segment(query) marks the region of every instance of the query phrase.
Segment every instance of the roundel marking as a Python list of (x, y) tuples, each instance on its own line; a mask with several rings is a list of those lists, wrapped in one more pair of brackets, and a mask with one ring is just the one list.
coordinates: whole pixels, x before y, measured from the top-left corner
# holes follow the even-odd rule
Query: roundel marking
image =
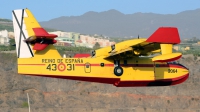
[(60, 71), (64, 71), (66, 68), (65, 64), (61, 63), (59, 64), (58, 65), (58, 70)]

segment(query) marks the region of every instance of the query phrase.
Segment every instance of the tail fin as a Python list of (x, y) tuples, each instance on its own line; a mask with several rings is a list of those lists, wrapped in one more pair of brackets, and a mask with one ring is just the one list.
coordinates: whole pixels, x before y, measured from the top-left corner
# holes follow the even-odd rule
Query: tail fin
[[(15, 10), (12, 12), (13, 20), (13, 24), (15, 37), (16, 49), (18, 58), (27, 58), (34, 57), (33, 51), (31, 46), (29, 46), (31, 45), (22, 41), (26, 39), (29, 37), (28, 31), (25, 24), (24, 17), (27, 17), (28, 16), (26, 11), (23, 9), (19, 9), (21, 10)], [(40, 27), (39, 24), (35, 24), (36, 27)]]
[(60, 57), (59, 53), (56, 51), (55, 53), (55, 49), (52, 44), (53, 44), (57, 41), (53, 39), (58, 36), (53, 34), (48, 34), (45, 29), (42, 28), (33, 15), (28, 9), (20, 9), (18, 10), (14, 10), (12, 11), (13, 21), (14, 30), (16, 47), (17, 54), (18, 58), (29, 58), (34, 57), (37, 55), (44, 55), (48, 50), (49, 49), (53, 49), (54, 51), (54, 55), (56, 55)]

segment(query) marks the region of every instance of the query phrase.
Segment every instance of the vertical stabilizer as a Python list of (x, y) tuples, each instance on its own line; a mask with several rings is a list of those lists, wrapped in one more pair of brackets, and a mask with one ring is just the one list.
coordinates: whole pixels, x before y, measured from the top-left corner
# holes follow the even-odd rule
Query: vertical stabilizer
[[(33, 15), (30, 10), (26, 9), (20, 9), (18, 10), (14, 10), (12, 11), (13, 21), (14, 30), (16, 47), (17, 54), (18, 58), (22, 58), (41, 57), (39, 58), (46, 57), (53, 57), (51, 56), (57, 57), (61, 57), (60, 55), (53, 45), (53, 44), (57, 42), (54, 38), (58, 37), (56, 36), (58, 35), (50, 34), (43, 28), (42, 28)], [(55, 55), (52, 55), (53, 54)]]

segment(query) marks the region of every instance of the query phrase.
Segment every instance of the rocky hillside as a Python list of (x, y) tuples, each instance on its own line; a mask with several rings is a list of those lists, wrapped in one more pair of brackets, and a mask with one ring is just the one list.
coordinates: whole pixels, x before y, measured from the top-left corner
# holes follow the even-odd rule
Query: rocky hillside
[(16, 54), (6, 54), (0, 53), (0, 95), (0, 112), (28, 112), (27, 96), (27, 92), (29, 95), (31, 108), (31, 112), (86, 112), (181, 112), (193, 112), (200, 111), (200, 61), (195, 61), (193, 56), (185, 57), (180, 59), (179, 62), (189, 67), (190, 71), (190, 75), (189, 79), (185, 82), (179, 85), (166, 87), (154, 87), (146, 88), (148, 87), (134, 88), (119, 88), (109, 85), (102, 84), (68, 80), (60, 79), (27, 76), (17, 75)]

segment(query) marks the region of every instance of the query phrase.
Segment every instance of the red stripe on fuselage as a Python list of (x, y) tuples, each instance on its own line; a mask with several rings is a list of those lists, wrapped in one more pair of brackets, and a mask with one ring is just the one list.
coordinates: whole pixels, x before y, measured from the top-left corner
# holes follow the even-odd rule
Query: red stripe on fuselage
[(46, 64), (17, 64), (20, 65), (24, 65), (37, 66), (44, 66)]
[[(86, 64), (75, 64), (75, 66), (86, 66), (87, 64), (91, 66), (102, 66), (99, 64), (92, 64), (88, 63)], [(114, 66), (114, 64), (104, 64), (104, 66)]]
[[(120, 64), (120, 66), (125, 67), (154, 67), (155, 65), (156, 68), (163, 67), (175, 68), (179, 68), (188, 69), (184, 67), (179, 65), (173, 64), (125, 64), (127, 65), (123, 64)], [(46, 64), (19, 64), (17, 65), (22, 65), (27, 66), (25, 65), (30, 66), (43, 66)], [(104, 64), (105, 67), (114, 67), (114, 64)], [(75, 66), (84, 66), (87, 64), (75, 64)], [(102, 66), (99, 64), (90, 64), (90, 66)]]
[[(155, 67), (153, 66), (158, 67), (169, 67), (169, 65), (167, 64), (120, 64), (120, 66), (125, 67)], [(114, 64), (104, 64), (104, 66), (113, 67), (114, 67)], [(75, 64), (75, 66), (86, 66), (87, 64)], [(89, 64), (91, 66), (101, 66), (101, 64)], [(174, 66), (172, 67), (176, 67), (178, 66)]]

